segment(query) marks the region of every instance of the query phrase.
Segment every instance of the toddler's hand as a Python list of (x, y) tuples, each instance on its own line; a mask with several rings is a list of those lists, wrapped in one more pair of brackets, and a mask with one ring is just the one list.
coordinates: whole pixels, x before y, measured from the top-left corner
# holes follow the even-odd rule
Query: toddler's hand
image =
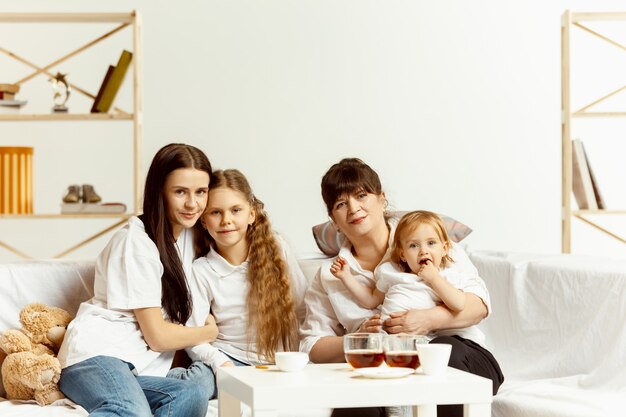
[(342, 257), (338, 256), (333, 262), (330, 268), (331, 273), (336, 277), (342, 281), (345, 277), (349, 276), (349, 267), (346, 260)]
[(421, 266), (417, 274), (423, 281), (430, 285), (439, 276), (439, 272), (438, 268), (434, 265), (432, 261), (427, 260), (425, 264), (421, 265)]

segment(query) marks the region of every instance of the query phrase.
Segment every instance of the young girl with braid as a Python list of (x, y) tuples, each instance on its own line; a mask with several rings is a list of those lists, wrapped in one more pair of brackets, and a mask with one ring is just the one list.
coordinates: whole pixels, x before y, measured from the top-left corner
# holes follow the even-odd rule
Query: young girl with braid
[[(212, 347), (221, 350), (234, 365), (255, 365), (273, 363), (276, 351), (297, 351), (299, 344), (298, 329), (305, 315), (304, 298), (307, 282), (296, 260), (283, 240), (273, 231), (263, 203), (255, 197), (245, 176), (238, 170), (231, 169), (213, 172), (207, 207), (201, 219), (202, 224), (206, 231), (203, 243), (208, 249), (207, 255), (196, 260), (193, 265), (194, 275), (203, 300), (194, 298), (194, 315), (200, 317), (210, 312), (214, 315), (219, 331), (217, 338), (210, 347), (207, 343), (187, 350), (192, 360), (208, 363), (203, 357)], [(214, 370), (224, 363), (209, 363)]]

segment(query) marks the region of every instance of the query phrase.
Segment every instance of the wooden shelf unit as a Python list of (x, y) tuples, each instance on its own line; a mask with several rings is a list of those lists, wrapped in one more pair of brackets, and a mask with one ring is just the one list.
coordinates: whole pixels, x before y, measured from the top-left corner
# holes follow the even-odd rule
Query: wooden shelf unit
[[(112, 35), (122, 30), (132, 30), (132, 47), (128, 48), (133, 54), (132, 69), (127, 76), (132, 84), (132, 95), (133, 107), (132, 111), (125, 111), (116, 107), (109, 113), (66, 113), (32, 114), (16, 113), (0, 114), (0, 122), (72, 121), (79, 122), (97, 121), (102, 122), (115, 121), (132, 122), (133, 179), (133, 200), (128, 213), (116, 214), (87, 214), (83, 213), (71, 214), (50, 213), (32, 214), (0, 214), (0, 220), (71, 219), (85, 220), (92, 219), (113, 219), (114, 223), (52, 257), (60, 258), (124, 224), (132, 216), (140, 213), (143, 182), (141, 163), (143, 124), (143, 112), (141, 77), (142, 71), (142, 26), (140, 16), (136, 11), (126, 13), (0, 13), (0, 24), (64, 24), (71, 23), (96, 24), (109, 23), (117, 25), (111, 30), (44, 66), (34, 64), (24, 57), (0, 46), (0, 54), (4, 54), (31, 68), (33, 72), (14, 83), (20, 85), (38, 76), (52, 77), (54, 67), (107, 39)], [(20, 257), (28, 259), (33, 257), (0, 240), (0, 247)], [(70, 83), (73, 91), (84, 95), (95, 100), (95, 95), (80, 87)]]
[(620, 88), (597, 99), (577, 110), (573, 111), (571, 105), (570, 50), (571, 50), (570, 35), (572, 28), (583, 31), (626, 52), (626, 46), (586, 26), (583, 22), (596, 21), (623, 21), (626, 26), (626, 12), (572, 12), (568, 10), (562, 15), (561, 39), (562, 123), (562, 253), (571, 253), (571, 244), (572, 240), (571, 223), (573, 217), (604, 233), (620, 242), (626, 244), (626, 237), (617, 234), (591, 220), (588, 216), (605, 215), (626, 215), (626, 210), (609, 210), (605, 209), (583, 210), (573, 210), (572, 205), (573, 173), (572, 148), (572, 118), (613, 117), (626, 117), (626, 111), (590, 111), (589, 109), (611, 97), (626, 90), (626, 86)]

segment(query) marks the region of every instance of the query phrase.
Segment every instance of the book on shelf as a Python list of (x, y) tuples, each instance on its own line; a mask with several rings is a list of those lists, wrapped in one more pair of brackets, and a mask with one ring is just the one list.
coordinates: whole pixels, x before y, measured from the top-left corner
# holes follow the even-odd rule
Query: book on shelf
[(583, 210), (590, 209), (598, 209), (598, 202), (594, 188), (594, 184), (583, 144), (580, 139), (572, 139), (572, 157), (573, 161), (572, 184), (572, 189), (579, 209)]
[(122, 203), (115, 203), (61, 203), (61, 214), (122, 214), (126, 212), (126, 205)]
[(101, 101), (104, 90), (108, 83), (110, 79), (112, 73), (115, 67), (111, 65), (110, 65), (106, 73), (103, 81), (97, 94), (91, 109), (91, 113), (95, 113), (99, 111), (98, 110), (97, 107), (100, 102)]
[(0, 83), (0, 100), (13, 100), (15, 99), (15, 95), (19, 92), (20, 88), (20, 86), (16, 84), (14, 84)]
[(5, 99), (0, 99), (0, 106), (7, 107), (19, 108), (28, 103), (26, 100)]
[(0, 114), (19, 113), (21, 107), (25, 105), (27, 102), (26, 100), (4, 99), (0, 99)]
[(132, 60), (132, 53), (124, 49), (116, 66), (110, 66), (101, 85), (100, 89), (93, 104), (91, 111), (93, 113), (106, 113), (110, 110)]
[(583, 143), (581, 141), (581, 146), (583, 150), (584, 157), (587, 163), (588, 168), (593, 190), (596, 203), (598, 209), (605, 209), (606, 207), (605, 203), (599, 189), (597, 180), (595, 176), (589, 159), (585, 148)]

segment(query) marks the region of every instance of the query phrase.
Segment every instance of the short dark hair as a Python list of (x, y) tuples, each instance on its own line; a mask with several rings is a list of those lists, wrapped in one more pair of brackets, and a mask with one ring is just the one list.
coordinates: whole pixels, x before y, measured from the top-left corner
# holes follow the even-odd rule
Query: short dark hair
[(328, 214), (331, 214), (333, 206), (341, 196), (363, 190), (369, 193), (380, 195), (382, 192), (382, 186), (378, 174), (368, 165), (358, 158), (344, 158), (339, 162), (331, 166), (322, 179), (321, 186), (322, 197), (327, 207)]

